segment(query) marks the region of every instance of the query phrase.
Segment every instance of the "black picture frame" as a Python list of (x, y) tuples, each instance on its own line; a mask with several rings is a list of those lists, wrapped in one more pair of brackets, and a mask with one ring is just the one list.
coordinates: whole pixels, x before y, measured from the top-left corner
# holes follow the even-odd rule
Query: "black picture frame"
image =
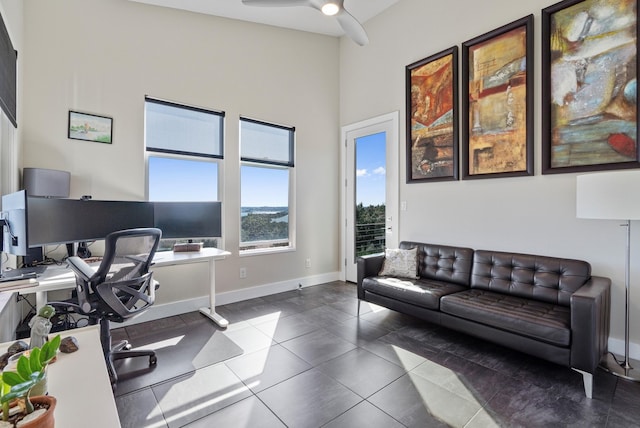
[(406, 105), (406, 183), (412, 183), (458, 180), (459, 171), (458, 70), (458, 47), (454, 46), (406, 66), (405, 75)]
[(534, 44), (533, 15), (529, 15), (463, 43), (462, 48), (462, 111), (463, 179), (477, 179), (534, 175), (533, 145), (534, 141), (533, 76)]
[(113, 140), (113, 118), (104, 116), (69, 110), (68, 121), (68, 133), (67, 135), (69, 139), (80, 140), (108, 144), (112, 144)]
[[(638, 117), (636, 80), (639, 64), (637, 51), (638, 31), (638, 0), (608, 0), (596, 2), (592, 0), (565, 0), (543, 9), (542, 16), (542, 173), (547, 174), (640, 168), (640, 151), (638, 147)], [(590, 13), (592, 8), (603, 9), (608, 1), (612, 4), (608, 11), (620, 16), (601, 18), (595, 13)], [(588, 17), (580, 31), (575, 31), (584, 16)]]

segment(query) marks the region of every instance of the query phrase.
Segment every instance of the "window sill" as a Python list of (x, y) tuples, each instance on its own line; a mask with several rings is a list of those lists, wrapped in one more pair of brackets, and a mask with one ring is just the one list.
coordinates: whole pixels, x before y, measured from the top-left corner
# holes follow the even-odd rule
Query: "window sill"
[(291, 252), (295, 252), (295, 247), (291, 246), (286, 247), (280, 247), (266, 248), (246, 250), (239, 250), (239, 256), (242, 257), (259, 256), (257, 255), (273, 254)]

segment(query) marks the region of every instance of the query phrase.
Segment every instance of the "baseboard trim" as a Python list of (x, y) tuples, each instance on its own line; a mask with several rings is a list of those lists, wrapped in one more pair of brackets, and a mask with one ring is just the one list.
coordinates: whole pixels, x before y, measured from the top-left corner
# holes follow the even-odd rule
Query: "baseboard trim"
[(216, 294), (216, 305), (222, 305), (283, 292), (294, 290), (300, 287), (304, 288), (339, 280), (339, 271), (330, 273), (295, 279), (273, 283), (258, 286)]
[[(608, 341), (608, 348), (610, 352), (612, 352), (618, 356), (624, 356), (625, 352), (625, 344), (624, 340), (610, 337)], [(637, 360), (640, 360), (640, 344), (630, 342), (629, 350), (630, 358)]]
[[(216, 294), (216, 305), (222, 305), (250, 299), (298, 289), (300, 287), (304, 288), (339, 280), (339, 271), (330, 273), (295, 279), (273, 283), (237, 290)], [(111, 328), (116, 328), (128, 325), (131, 325), (186, 313), (196, 311), (200, 308), (209, 306), (209, 300), (208, 296), (204, 296), (196, 298), (162, 304), (156, 304), (140, 315), (121, 324), (115, 323), (111, 323)]]

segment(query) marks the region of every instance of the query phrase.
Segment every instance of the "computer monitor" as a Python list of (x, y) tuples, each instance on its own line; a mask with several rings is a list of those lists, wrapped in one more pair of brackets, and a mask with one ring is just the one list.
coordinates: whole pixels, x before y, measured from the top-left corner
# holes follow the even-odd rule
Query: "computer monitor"
[(4, 225), (2, 228), (2, 251), (19, 256), (26, 256), (28, 247), (27, 222), (27, 200), (26, 191), (21, 191), (8, 194), (2, 196), (2, 211), (0, 215), (3, 220)]
[(162, 230), (162, 239), (201, 238), (221, 237), (221, 202), (153, 202), (154, 212), (154, 226)]
[(64, 199), (55, 199), (28, 197), (28, 222), (29, 246), (34, 247), (47, 245), (91, 241), (104, 239), (109, 233), (120, 230), (143, 227), (152, 227), (154, 220), (153, 206), (147, 202), (135, 201), (111, 201)]

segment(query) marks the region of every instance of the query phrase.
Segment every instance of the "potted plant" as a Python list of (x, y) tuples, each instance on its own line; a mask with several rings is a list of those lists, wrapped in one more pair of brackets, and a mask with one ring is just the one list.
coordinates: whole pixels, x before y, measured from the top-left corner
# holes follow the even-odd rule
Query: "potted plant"
[[(54, 428), (53, 414), (56, 403), (55, 397), (45, 396), (31, 396), (34, 388), (46, 378), (46, 367), (55, 357), (61, 341), (60, 336), (58, 335), (46, 343), (41, 348), (37, 347), (20, 356), (15, 371), (3, 371), (2, 376), (2, 389), (0, 401), (2, 405), (2, 420), (11, 423), (7, 427), (14, 427), (20, 421), (20, 428)], [(10, 407), (10, 402), (14, 404), (13, 408)]]

